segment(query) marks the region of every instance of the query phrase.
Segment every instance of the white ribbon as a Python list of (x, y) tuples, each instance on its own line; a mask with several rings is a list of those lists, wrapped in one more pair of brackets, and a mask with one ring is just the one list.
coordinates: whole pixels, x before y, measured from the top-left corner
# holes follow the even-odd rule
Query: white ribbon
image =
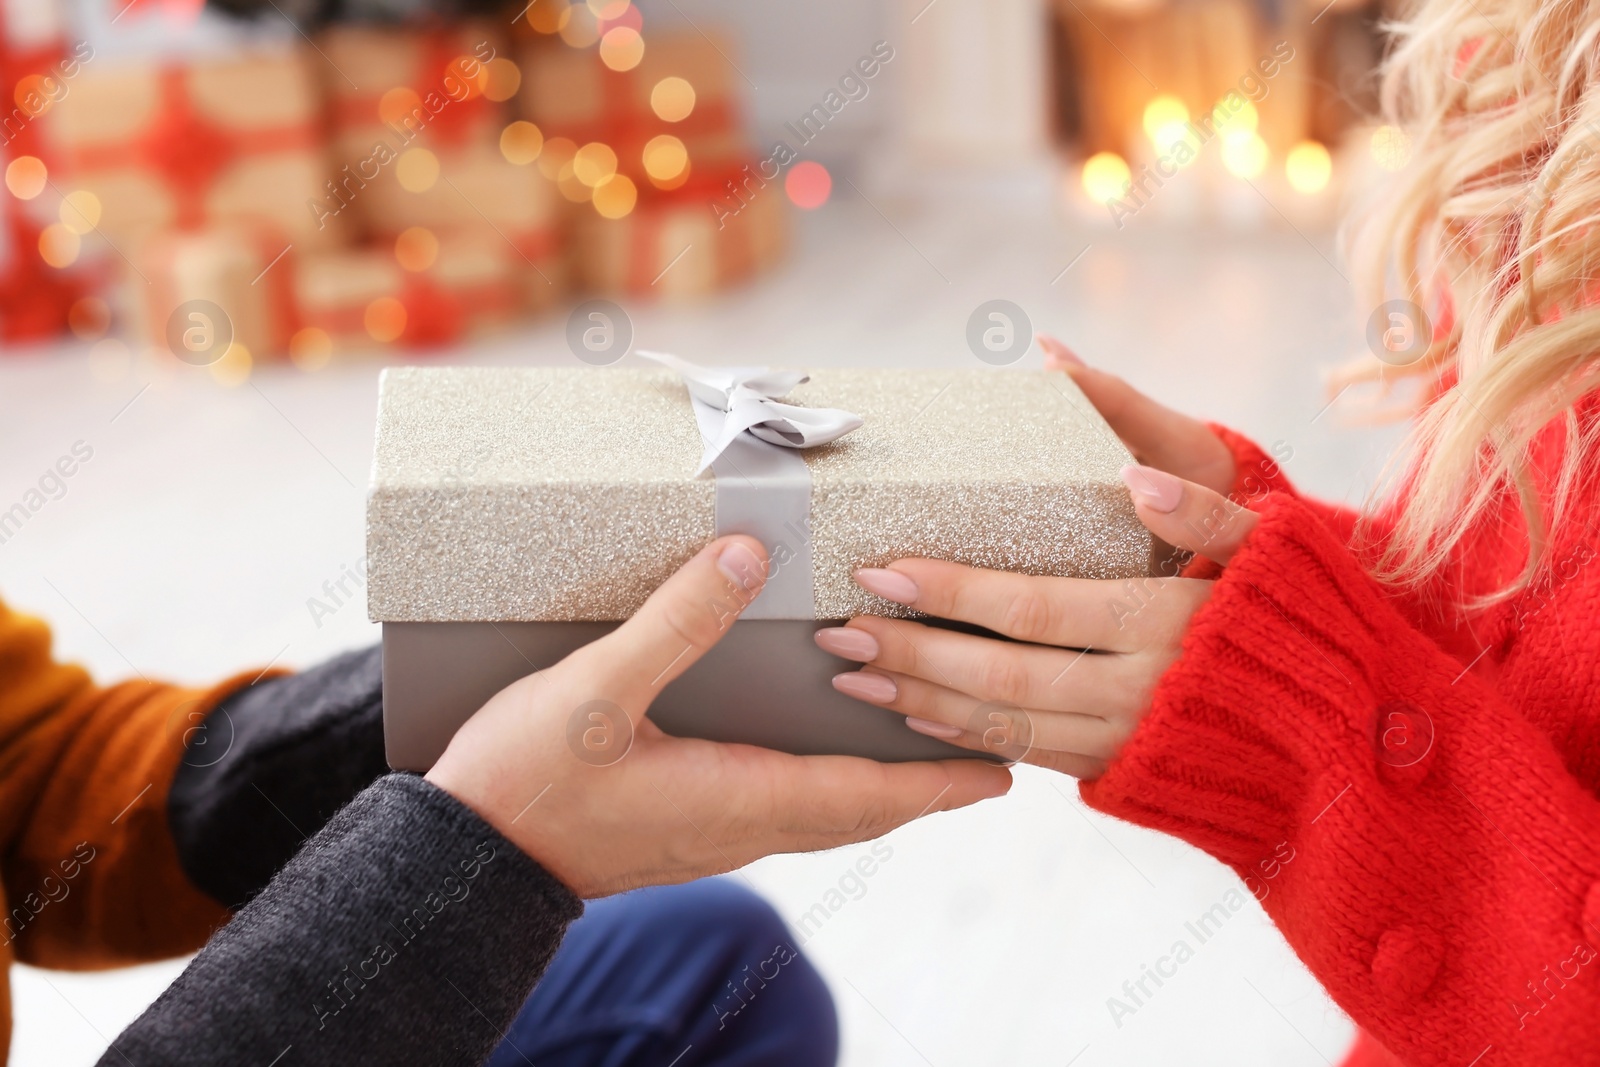
[(864, 421), (853, 413), (839, 409), (809, 408), (779, 401), (810, 377), (799, 371), (774, 371), (764, 367), (703, 367), (667, 353), (641, 351), (637, 354), (678, 372), (694, 401), (723, 413), (720, 432), (708, 438), (697, 475), (707, 469), (740, 434), (747, 431), (762, 441), (788, 448), (801, 449), (829, 443), (860, 427)]

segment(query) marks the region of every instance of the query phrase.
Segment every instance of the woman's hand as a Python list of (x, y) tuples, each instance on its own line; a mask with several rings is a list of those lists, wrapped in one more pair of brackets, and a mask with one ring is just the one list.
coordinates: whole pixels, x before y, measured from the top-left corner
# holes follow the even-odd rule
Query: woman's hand
[(852, 757), (797, 757), (754, 747), (668, 737), (644, 717), (652, 700), (718, 640), (765, 581), (767, 561), (758, 541), (731, 536), (711, 543), (661, 586), (626, 624), (554, 665), (529, 676), (498, 693), (461, 728), (426, 778), (467, 805), (582, 897), (599, 897), (643, 885), (677, 883), (734, 869), (768, 854), (825, 849), (870, 839), (932, 811), (948, 810), (1006, 793), (1011, 778), (1005, 769), (970, 759), (889, 765)]
[(1045, 368), (1066, 372), (1140, 463), (1161, 470), (1225, 495), (1232, 489), (1236, 474), (1234, 457), (1225, 444), (1202, 422), (1154, 402), (1114, 375), (1088, 366), (1062, 342), (1045, 334), (1035, 335), (1045, 355)]
[[(817, 644), (830, 653), (867, 664), (862, 670), (835, 676), (834, 687), (850, 696), (906, 714), (908, 727), (961, 746), (1048, 767), (1082, 778), (1098, 777), (1144, 717), (1159, 678), (1176, 659), (1191, 616), (1209, 596), (1213, 582), (1184, 578), (1096, 580), (1027, 576), (926, 559), (904, 559), (884, 569), (858, 571), (855, 579), (868, 591), (934, 616), (975, 624), (1014, 639), (1005, 641), (959, 633), (906, 620), (867, 616), (816, 633)], [(1209, 488), (1148, 467), (1130, 466), (1123, 471), (1141, 521), (1160, 539), (1225, 564), (1256, 524), (1257, 516)]]

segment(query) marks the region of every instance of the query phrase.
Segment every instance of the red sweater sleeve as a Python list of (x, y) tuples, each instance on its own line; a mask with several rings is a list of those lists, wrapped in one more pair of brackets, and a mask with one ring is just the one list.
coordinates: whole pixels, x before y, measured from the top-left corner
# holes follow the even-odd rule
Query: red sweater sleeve
[(1293, 497), (1271, 492), (1253, 504), (1262, 519), (1192, 621), (1180, 658), (1159, 683), (1146, 721), (1100, 780), (1082, 786), (1086, 801), (1103, 811), (1178, 836), (1213, 854), (1242, 875), (1302, 959), (1352, 1018), (1407, 1064), (1470, 1064), (1492, 1046), (1498, 1064), (1600, 1064), (1600, 897), (1600, 801), (1570, 773), (1548, 735), (1414, 627), (1315, 512)]

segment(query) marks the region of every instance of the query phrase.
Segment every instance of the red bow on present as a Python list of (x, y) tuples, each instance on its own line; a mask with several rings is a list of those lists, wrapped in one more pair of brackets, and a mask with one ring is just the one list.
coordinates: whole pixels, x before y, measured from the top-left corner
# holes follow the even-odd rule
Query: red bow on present
[(132, 140), (82, 146), (67, 154), (71, 165), (80, 170), (106, 170), (130, 165), (157, 173), (175, 194), (178, 226), (193, 227), (205, 220), (205, 195), (219, 175), (244, 155), (263, 155), (311, 149), (318, 143), (311, 123), (260, 129), (231, 129), (212, 120), (195, 106), (187, 85), (188, 70), (172, 66), (159, 71), (159, 99), (155, 119)]

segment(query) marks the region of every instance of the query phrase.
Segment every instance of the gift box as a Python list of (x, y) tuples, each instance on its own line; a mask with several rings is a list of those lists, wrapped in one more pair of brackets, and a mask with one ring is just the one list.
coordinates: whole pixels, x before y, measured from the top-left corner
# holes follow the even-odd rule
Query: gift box
[[(828, 681), (846, 665), (815, 648), (812, 632), (858, 613), (909, 614), (855, 585), (852, 572), (914, 555), (1037, 574), (1120, 579), (1149, 573), (1152, 544), (1118, 475), (1130, 455), (1068, 378), (1054, 373), (1002, 370), (819, 370), (787, 396), (808, 419), (858, 418), (859, 428), (824, 446), (793, 450), (740, 431), (704, 471), (706, 443), (741, 425), (669, 370), (587, 368), (389, 368), (381, 378), (375, 461), (368, 501), (368, 607), (383, 627), (386, 736), (392, 766), (429, 767), (458, 726), (500, 688), (614, 627), (698, 549), (720, 533), (751, 533), (769, 547), (773, 570), (765, 587), (716, 648), (664, 691), (650, 715), (666, 732), (753, 743), (795, 752), (845, 751), (889, 760), (971, 754), (905, 729), (900, 716), (846, 699)], [(768, 377), (738, 379), (776, 395)]]
[(324, 80), (331, 122), (341, 151), (370, 149), (374, 137), (387, 138), (397, 149), (413, 141), (435, 147), (474, 143), (494, 145), (505, 120), (501, 102), (517, 90), (516, 80), (506, 85), (494, 63), (505, 49), (499, 29), (479, 20), (453, 26), (425, 28), (391, 28), (351, 25), (333, 27), (319, 36), (319, 46), (328, 59)]
[(550, 300), (560, 281), (559, 264), (545, 264), (555, 275), (548, 283), (502, 236), (489, 231), (421, 235), (422, 240), (433, 244), (409, 270), (391, 248), (363, 248), (302, 256), (293, 283), (298, 327), (322, 330), (336, 350), (362, 349), (380, 345), (435, 346), (506, 326), (531, 307)]
[[(744, 184), (746, 174), (743, 168), (700, 174), (691, 184), (669, 194), (645, 193), (631, 212), (619, 219), (605, 219), (590, 211), (574, 222), (573, 253), (576, 274), (586, 287), (605, 293), (666, 300), (700, 298), (746, 281), (781, 260), (788, 246), (789, 220), (785, 197), (778, 182)], [(738, 199), (728, 192), (729, 181), (744, 195)]]
[[(593, 50), (573, 49), (555, 42), (539, 41), (525, 48), (520, 103), (524, 117), (539, 127), (547, 142), (562, 138), (577, 146), (599, 141), (615, 151), (618, 171), (640, 186), (677, 187), (697, 168), (721, 167), (748, 154), (736, 103), (736, 74), (726, 57), (730, 45), (697, 33), (653, 32), (647, 37), (639, 64), (626, 71), (611, 70)], [(665, 136), (678, 139), (689, 157), (688, 173), (652, 178), (645, 159), (654, 139)]]
[(317, 90), (298, 53), (274, 53), (181, 65), (84, 63), (69, 92), (43, 118), (53, 150), (62, 161), (65, 186), (92, 194), (100, 210), (98, 228), (114, 241), (126, 244), (163, 229), (240, 221), (271, 224), (300, 248), (339, 244), (344, 233), (308, 209), (331, 177), (325, 157)]
[(272, 227), (237, 224), (159, 234), (141, 243), (126, 284), (138, 331), (155, 347), (170, 350), (182, 360), (204, 366), (221, 359), (230, 344), (238, 344), (256, 358), (282, 353), (295, 327), (293, 281), (297, 256)]

